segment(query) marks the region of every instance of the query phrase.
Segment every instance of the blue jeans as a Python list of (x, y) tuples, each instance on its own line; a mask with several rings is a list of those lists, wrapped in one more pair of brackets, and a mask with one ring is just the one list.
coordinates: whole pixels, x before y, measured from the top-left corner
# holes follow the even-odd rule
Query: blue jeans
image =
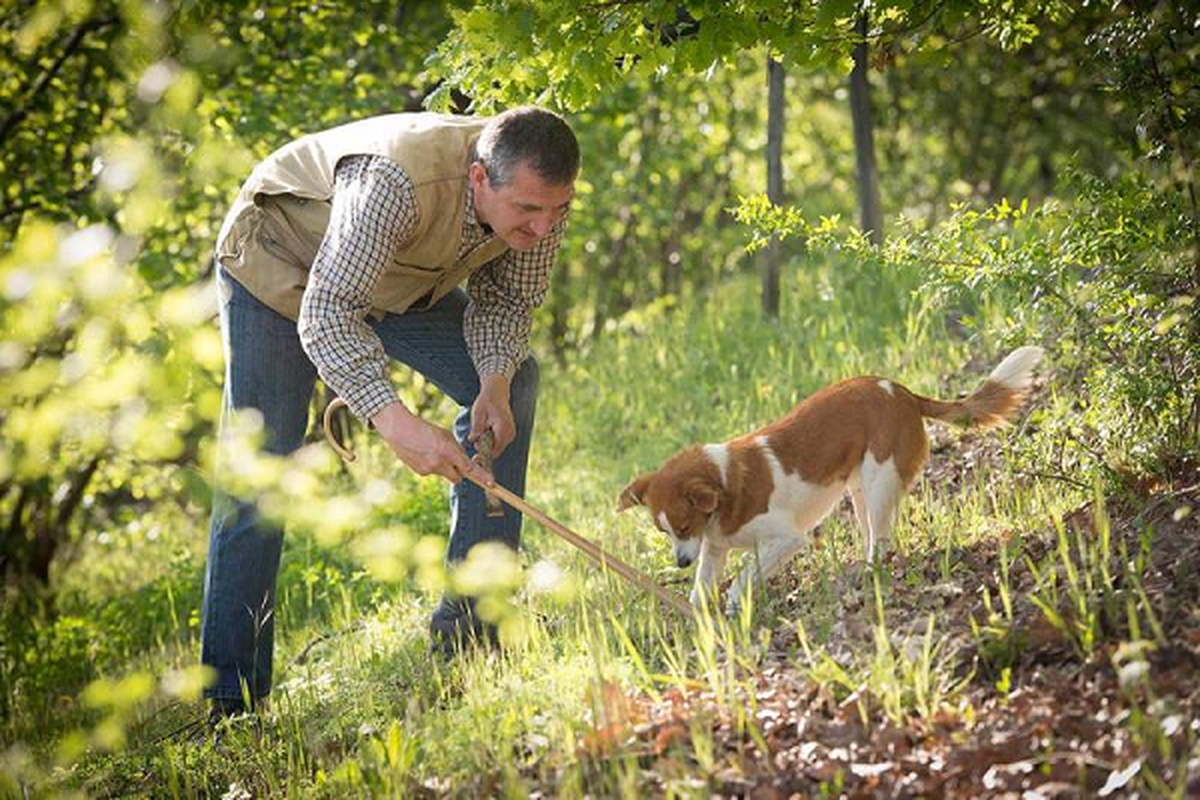
[[(243, 697), (243, 684), (253, 699), (267, 695), (271, 686), (274, 621), (274, 593), (282, 546), (282, 531), (262, 520), (253, 504), (218, 493), (214, 496), (202, 610), (201, 661), (216, 670), (216, 680), (204, 693), (211, 698), (235, 700)], [(226, 361), (224, 413), (252, 407), (263, 414), (265, 451), (284, 456), (302, 445), (317, 372), (302, 349), (294, 322), (270, 309), (218, 268), (221, 329)], [(427, 310), (388, 315), (372, 324), (388, 355), (421, 373), (461, 407), (454, 425), (455, 436), (470, 455), (475, 453), (468, 440), (471, 407), (480, 389), (479, 379), (466, 347), (461, 324), (468, 297), (458, 288)], [(504, 517), (487, 517), (483, 491), (465, 480), (452, 488), (450, 495), (450, 537), (447, 560), (451, 565), (465, 558), (471, 547), (482, 541), (497, 540), (517, 549), (520, 540), (521, 514), (506, 505)], [(493, 465), (497, 482), (523, 497), (538, 385), (538, 365), (531, 356), (520, 366), (511, 384), (511, 403), (517, 435)]]

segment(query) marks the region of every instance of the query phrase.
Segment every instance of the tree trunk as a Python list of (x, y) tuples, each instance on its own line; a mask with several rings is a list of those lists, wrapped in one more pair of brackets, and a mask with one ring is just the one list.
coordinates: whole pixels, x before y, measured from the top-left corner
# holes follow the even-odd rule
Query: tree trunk
[(618, 212), (618, 219), (622, 224), (622, 233), (609, 249), (608, 258), (598, 277), (596, 298), (590, 337), (597, 340), (601, 335), (608, 320), (617, 315), (622, 304), (621, 296), (624, 291), (620, 283), (625, 260), (625, 254), (636, 227), (636, 221), (630, 206), (624, 205)]
[(866, 10), (860, 12), (857, 28), (861, 40), (854, 50), (854, 66), (851, 74), (850, 95), (857, 169), (859, 203), (862, 229), (868, 234), (872, 243), (877, 245), (882, 244), (884, 231), (873, 137), (873, 123), (870, 102), (868, 75), (869, 64), (867, 39), (868, 21)]
[[(767, 192), (770, 203), (781, 206), (783, 191), (782, 166), (783, 114), (784, 69), (780, 63), (769, 55), (768, 60), (768, 132), (766, 153), (768, 182)], [(765, 252), (763, 263), (762, 284), (762, 308), (767, 316), (775, 318), (779, 317), (780, 293), (781, 250), (779, 241), (772, 239)]]
[(570, 275), (569, 264), (560, 260), (551, 276), (549, 309), (551, 314), (550, 336), (554, 358), (560, 366), (566, 366), (567, 360), (568, 316), (570, 308)]
[(71, 522), (101, 462), (101, 455), (95, 455), (81, 471), (73, 475), (63, 489), (55, 492), (55, 496), (51, 497), (42, 516), (42, 523), (36, 530), (30, 553), (29, 574), (36, 578), (42, 586), (49, 587), (51, 566), (62, 545), (68, 543)]

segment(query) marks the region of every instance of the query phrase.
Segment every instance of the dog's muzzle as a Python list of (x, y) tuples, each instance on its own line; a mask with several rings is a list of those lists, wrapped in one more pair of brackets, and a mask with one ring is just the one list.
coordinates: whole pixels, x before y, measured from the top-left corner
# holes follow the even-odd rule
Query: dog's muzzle
[(695, 563), (699, 556), (700, 550), (700, 542), (698, 538), (692, 538), (684, 540), (675, 539), (673, 545), (673, 549), (676, 560), (677, 566), (681, 568), (685, 568)]

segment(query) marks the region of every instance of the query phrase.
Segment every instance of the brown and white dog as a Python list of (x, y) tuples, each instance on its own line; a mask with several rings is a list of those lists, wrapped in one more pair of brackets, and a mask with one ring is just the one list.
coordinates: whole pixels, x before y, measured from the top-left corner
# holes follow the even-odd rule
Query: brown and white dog
[(622, 491), (618, 510), (645, 504), (658, 528), (671, 537), (677, 565), (685, 567), (700, 559), (691, 601), (698, 605), (702, 593), (715, 591), (730, 551), (738, 549), (755, 550), (758, 559), (743, 571), (729, 597), (729, 609), (733, 612), (756, 576), (765, 581), (808, 543), (809, 534), (848, 492), (863, 535), (868, 563), (886, 551), (898, 504), (924, 464), (929, 452), (923, 417), (986, 429), (1004, 422), (1029, 395), (1033, 369), (1042, 356), (1041, 348), (1027, 346), (1015, 350), (992, 372), (980, 388), (964, 400), (948, 402), (922, 397), (894, 382), (876, 377), (854, 377), (827, 387), (808, 397), (782, 418), (754, 432), (721, 444), (691, 446), (672, 456), (657, 471), (639, 476)]

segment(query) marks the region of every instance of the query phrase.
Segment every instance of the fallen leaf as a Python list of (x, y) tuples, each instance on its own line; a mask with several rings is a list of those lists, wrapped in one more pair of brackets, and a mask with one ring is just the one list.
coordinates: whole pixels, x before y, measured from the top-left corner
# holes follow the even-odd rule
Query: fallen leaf
[(681, 723), (673, 723), (666, 726), (659, 731), (655, 737), (654, 744), (654, 754), (661, 755), (676, 741), (687, 736), (687, 730)]
[(882, 762), (874, 764), (854, 763), (850, 765), (851, 772), (856, 776), (864, 778), (878, 776), (891, 770), (895, 765), (891, 762)]
[(1109, 795), (1127, 785), (1130, 780), (1139, 772), (1142, 765), (1141, 759), (1137, 759), (1125, 768), (1110, 773), (1104, 786), (1099, 790), (1098, 795), (1104, 797)]

